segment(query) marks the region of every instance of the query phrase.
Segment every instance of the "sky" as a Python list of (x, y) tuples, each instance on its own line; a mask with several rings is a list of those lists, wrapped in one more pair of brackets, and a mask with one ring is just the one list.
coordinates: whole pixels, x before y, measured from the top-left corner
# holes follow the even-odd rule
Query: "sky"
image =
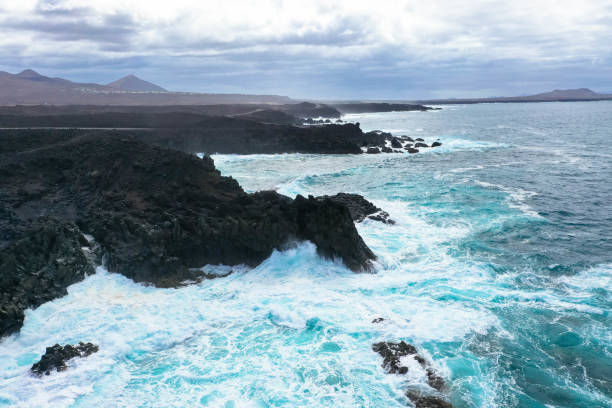
[(80, 82), (108, 83), (128, 74), (134, 74), (170, 90), (201, 92), (278, 94), (301, 98), (338, 99), (402, 99), (505, 96), (526, 95), (550, 90), (586, 87), (601, 92), (612, 92), (612, 0), (446, 0), (306, 0), (216, 0), (85, 0), (0, 0), (0, 70), (16, 73), (28, 67), (48, 76), (57, 76)]

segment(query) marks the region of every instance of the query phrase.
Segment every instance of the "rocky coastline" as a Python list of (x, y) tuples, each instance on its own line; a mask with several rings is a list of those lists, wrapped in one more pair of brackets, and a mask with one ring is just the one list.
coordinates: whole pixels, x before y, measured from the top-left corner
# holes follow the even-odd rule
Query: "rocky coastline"
[[(5, 135), (23, 139), (65, 139), (78, 135), (95, 134), (99, 137), (114, 136), (133, 139), (189, 153), (226, 154), (269, 154), (292, 153), (319, 154), (416, 153), (430, 145), (406, 136), (395, 136), (386, 132), (377, 131), (363, 132), (359, 123), (344, 122), (340, 119), (330, 120), (340, 116), (340, 112), (331, 106), (303, 103), (278, 106), (274, 109), (257, 105), (251, 107), (242, 105), (211, 106), (161, 107), (109, 107), (93, 106), (51, 107), (41, 106), (0, 108), (0, 127)], [(327, 119), (312, 120), (311, 114), (321, 115)], [(439, 146), (441, 142), (432, 142), (431, 147)]]
[(23, 321), (23, 311), (65, 294), (67, 286), (80, 280), (93, 271), (92, 263), (104, 261), (109, 270), (120, 273), (136, 281), (167, 287), (203, 278), (201, 267), (207, 264), (256, 265), (290, 242), (307, 240), (313, 242), (322, 257), (340, 260), (353, 271), (368, 271), (375, 256), (359, 236), (347, 206), (327, 198), (299, 197), (292, 199), (269, 190), (247, 195), (233, 178), (219, 175), (210, 156), (202, 158), (130, 139), (78, 135), (66, 140), (38, 140), (35, 147), (26, 139), (4, 145), (11, 152), (0, 155), (0, 204), (0, 335), (7, 335), (19, 329)]
[[(20, 120), (0, 115), (0, 125), (13, 125), (0, 133), (0, 338), (18, 332), (23, 325), (26, 310), (66, 295), (68, 286), (83, 280), (100, 264), (135, 281), (160, 287), (175, 287), (210, 278), (201, 268), (206, 264), (243, 265), (256, 266), (273, 253), (301, 241), (312, 241), (321, 257), (341, 262), (355, 272), (371, 272), (375, 255), (360, 237), (354, 224), (368, 220), (394, 224), (388, 213), (357, 194), (340, 193), (330, 196), (289, 198), (273, 191), (246, 193), (233, 178), (222, 176), (208, 154), (200, 158), (193, 153), (307, 153), (340, 154), (415, 153), (420, 149), (441, 146), (437, 140), (429, 145), (423, 140), (377, 131), (363, 132), (358, 123), (332, 123), (301, 125), (289, 110), (258, 110), (233, 116), (204, 116), (190, 112), (175, 113), (105, 112), (74, 114), (30, 115)], [(406, 373), (400, 359), (412, 354), (426, 371), (434, 394), (409, 389), (405, 394), (416, 407), (451, 407), (440, 395), (445, 384), (425, 360), (407, 344), (377, 343), (373, 349), (384, 357), (384, 368), (390, 373)], [(67, 361), (97, 352), (98, 347), (90, 342), (76, 345), (53, 345), (31, 369), (33, 375), (42, 376), (68, 368)], [(40, 125), (35, 129), (26, 127), (34, 123)]]

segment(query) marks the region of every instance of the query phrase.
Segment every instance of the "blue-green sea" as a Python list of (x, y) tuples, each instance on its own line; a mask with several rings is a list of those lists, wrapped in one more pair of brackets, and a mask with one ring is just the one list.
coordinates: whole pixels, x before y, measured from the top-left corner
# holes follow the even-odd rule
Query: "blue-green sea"
[[(343, 192), (360, 193), (390, 214), (395, 226), (369, 220), (357, 225), (359, 232), (378, 257), (375, 273), (354, 274), (340, 263), (319, 258), (313, 245), (306, 242), (276, 253), (254, 269), (236, 268), (231, 275), (176, 289), (160, 289), (140, 285), (100, 267), (95, 274), (69, 288), (69, 295), (28, 311), (22, 331), (0, 342), (0, 406), (33, 407), (407, 407), (406, 388), (426, 387), (426, 373), (415, 364), (406, 376), (385, 374), (380, 356), (371, 350), (373, 342), (403, 340), (416, 346), (448, 384), (444, 395), (456, 407), (612, 407), (612, 102), (570, 103), (498, 104), (443, 106), (440, 111), (376, 113), (344, 116), (344, 120), (360, 123), (363, 130), (378, 129), (431, 142), (439, 138), (443, 146), (416, 154), (340, 155), (212, 155), (222, 174), (234, 176), (247, 191), (274, 189), (289, 196)], [(100, 345), (100, 351), (84, 359), (71, 360), (69, 369), (40, 379), (27, 372), (49, 345), (90, 341)], [(210, 271), (228, 269), (221, 266), (207, 266)], [(377, 316), (386, 319), (380, 324), (371, 323)]]

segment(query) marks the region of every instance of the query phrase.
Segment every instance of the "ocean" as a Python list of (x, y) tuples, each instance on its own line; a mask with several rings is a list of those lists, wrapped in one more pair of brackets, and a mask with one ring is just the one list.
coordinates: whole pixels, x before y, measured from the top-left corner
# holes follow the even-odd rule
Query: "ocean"
[[(175, 289), (161, 289), (137, 284), (100, 266), (95, 274), (69, 288), (69, 295), (28, 311), (22, 331), (0, 342), (0, 406), (33, 407), (406, 407), (409, 403), (403, 393), (409, 388), (426, 387), (426, 372), (415, 364), (406, 376), (385, 374), (380, 356), (371, 350), (374, 342), (403, 340), (415, 346), (447, 383), (446, 397), (456, 407), (612, 407), (612, 102), (574, 102), (570, 103), (494, 104), (443, 106), (440, 111), (375, 113), (344, 116), (344, 121), (359, 122), (364, 131), (377, 129), (432, 142), (439, 138), (443, 146), (413, 154), (343, 155), (212, 155), (223, 175), (233, 176), (248, 191), (273, 189), (289, 196), (346, 192), (361, 194), (390, 214), (395, 226), (369, 220), (357, 224), (359, 232), (378, 258), (374, 273), (355, 274), (336, 261), (320, 259), (311, 243), (292, 243), (255, 268), (239, 267), (229, 276)], [(101, 351), (83, 359), (72, 359), (68, 370), (38, 379), (29, 375), (29, 368), (53, 343), (97, 343)], [(230, 270), (223, 266), (205, 266), (210, 273)]]

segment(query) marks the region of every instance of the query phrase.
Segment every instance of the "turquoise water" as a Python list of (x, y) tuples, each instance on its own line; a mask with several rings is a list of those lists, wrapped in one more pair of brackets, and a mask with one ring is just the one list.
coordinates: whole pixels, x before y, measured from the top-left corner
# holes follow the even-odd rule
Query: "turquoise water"
[[(366, 130), (379, 129), (431, 140), (440, 138), (444, 146), (418, 155), (397, 154), (346, 156), (303, 155), (214, 156), (221, 173), (235, 177), (247, 190), (274, 189), (286, 194), (327, 194), (341, 191), (361, 193), (391, 214), (398, 224), (386, 225), (369, 220), (358, 225), (359, 232), (378, 256), (377, 274), (353, 274), (340, 264), (318, 258), (309, 242), (275, 254), (254, 270), (243, 268), (226, 277), (178, 289), (158, 289), (139, 285), (99, 267), (96, 274), (69, 288), (69, 295), (29, 311), (21, 333), (0, 342), (0, 406), (50, 407), (174, 407), (197, 406), (224, 407), (401, 407), (409, 404), (401, 392), (407, 386), (426, 386), (426, 374), (417, 366), (405, 377), (385, 374), (371, 344), (383, 340), (404, 340), (417, 346), (449, 384), (448, 398), (457, 407), (612, 407), (612, 147), (612, 102), (449, 106), (440, 111), (354, 115), (346, 116)], [(70, 369), (39, 380), (28, 375), (28, 369), (51, 344), (91, 341), (100, 345), (100, 352), (82, 360), (72, 360)], [(376, 316), (387, 319), (381, 324), (370, 323)]]

